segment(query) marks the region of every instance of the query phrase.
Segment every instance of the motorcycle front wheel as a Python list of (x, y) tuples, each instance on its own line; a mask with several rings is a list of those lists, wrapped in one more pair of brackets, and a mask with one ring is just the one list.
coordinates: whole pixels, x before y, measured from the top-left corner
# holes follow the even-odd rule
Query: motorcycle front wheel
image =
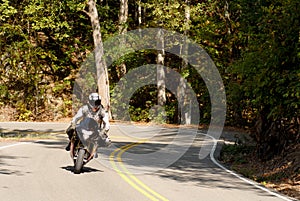
[(84, 149), (80, 149), (78, 152), (78, 154), (77, 158), (75, 162), (74, 168), (74, 172), (75, 174), (79, 174), (81, 172), (83, 165), (84, 158), (85, 152), (85, 150)]

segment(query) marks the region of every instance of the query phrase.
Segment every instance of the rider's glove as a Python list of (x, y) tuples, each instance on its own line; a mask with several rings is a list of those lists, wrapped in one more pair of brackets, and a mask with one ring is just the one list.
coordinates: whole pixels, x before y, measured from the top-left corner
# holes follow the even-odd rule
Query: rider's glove
[(75, 123), (71, 122), (70, 128), (75, 129), (76, 125)]
[(108, 147), (111, 145), (111, 141), (108, 136), (105, 140), (105, 146)]
[(111, 145), (111, 141), (108, 136), (108, 133), (109, 129), (107, 128), (105, 128), (103, 132), (103, 139), (105, 142), (105, 146), (108, 147)]
[(71, 123), (69, 127), (67, 128), (66, 132), (69, 138), (70, 141), (74, 133), (75, 127), (76, 126)]

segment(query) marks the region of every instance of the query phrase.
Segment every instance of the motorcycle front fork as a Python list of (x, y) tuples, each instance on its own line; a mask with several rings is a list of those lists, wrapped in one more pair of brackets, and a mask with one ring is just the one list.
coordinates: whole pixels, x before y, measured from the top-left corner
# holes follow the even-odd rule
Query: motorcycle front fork
[[(73, 157), (72, 158), (75, 165), (78, 155), (77, 152), (76, 155), (75, 153)], [(88, 160), (85, 156), (83, 159), (83, 165), (84, 165), (89, 162), (89, 158)]]

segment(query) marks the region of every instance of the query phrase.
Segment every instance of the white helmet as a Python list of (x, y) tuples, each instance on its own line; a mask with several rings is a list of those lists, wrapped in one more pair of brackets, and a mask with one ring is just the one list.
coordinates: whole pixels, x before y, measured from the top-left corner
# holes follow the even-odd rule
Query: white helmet
[(91, 93), (89, 96), (89, 98), (88, 103), (91, 108), (99, 108), (101, 104), (101, 98), (98, 93)]

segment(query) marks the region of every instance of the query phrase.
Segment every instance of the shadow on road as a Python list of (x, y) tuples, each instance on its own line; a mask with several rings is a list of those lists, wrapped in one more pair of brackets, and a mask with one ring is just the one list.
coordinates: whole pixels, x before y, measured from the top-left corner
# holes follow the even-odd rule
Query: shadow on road
[(44, 145), (48, 148), (57, 149), (65, 149), (66, 145), (67, 147), (68, 142), (65, 140), (52, 140), (54, 141), (50, 140), (52, 141), (48, 140), (43, 140), (35, 142), (35, 143), (39, 144)]
[[(201, 148), (201, 140), (197, 139), (195, 140), (199, 142), (194, 142), (174, 163), (162, 168), (161, 163), (163, 164), (164, 158), (151, 158), (151, 156), (147, 158), (148, 154), (159, 150), (161, 151), (167, 145), (159, 143), (143, 143), (125, 151), (122, 155), (122, 161), (126, 167), (150, 168), (153, 168), (154, 171), (145, 174), (154, 175), (170, 180), (174, 180), (183, 184), (191, 183), (202, 188), (211, 188), (231, 190), (234, 189), (247, 190), (251, 189), (264, 196), (272, 196), (274, 195), (268, 194), (252, 185), (237, 178), (220, 168), (215, 164), (212, 161), (209, 156), (204, 159), (199, 160), (199, 152)], [(125, 153), (134, 153), (135, 156), (140, 154), (145, 156), (144, 160), (148, 160), (148, 162), (144, 163), (131, 155)], [(131, 144), (131, 142), (112, 142), (117, 147), (121, 147), (127, 144)], [(174, 150), (165, 150), (169, 152), (172, 151), (176, 154), (176, 149)], [(164, 157), (164, 152), (160, 155)], [(108, 158), (109, 157), (108, 153), (106, 153)]]
[(65, 132), (63, 131), (58, 131), (54, 129), (48, 129), (40, 131), (39, 131), (32, 129), (18, 129), (8, 130), (1, 128), (0, 129), (0, 137), (5, 138), (36, 138), (38, 137), (43, 138), (47, 138), (60, 134)]
[[(1, 165), (0, 171), (0, 175), (10, 175), (23, 176), (28, 173), (32, 173), (30, 172), (23, 172), (18, 170), (14, 170), (12, 167), (16, 165), (10, 165), (9, 162), (11, 160), (13, 161), (18, 159), (21, 158), (29, 158), (27, 157), (11, 156), (6, 156), (0, 155), (0, 167)], [(7, 168), (4, 167), (6, 166)]]
[[(81, 174), (84, 173), (100, 172), (104, 172), (102, 170), (94, 169), (96, 168), (87, 167), (83, 167)], [(62, 167), (60, 168), (65, 170), (73, 173), (74, 171), (74, 166), (64, 166), (66, 167)]]

